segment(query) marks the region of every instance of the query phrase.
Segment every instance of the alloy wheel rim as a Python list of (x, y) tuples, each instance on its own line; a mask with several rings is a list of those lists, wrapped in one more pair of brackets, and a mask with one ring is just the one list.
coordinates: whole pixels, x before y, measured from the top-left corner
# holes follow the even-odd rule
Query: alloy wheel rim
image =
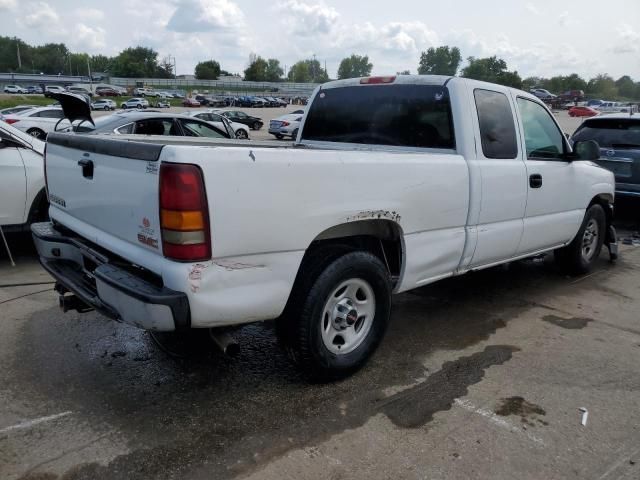
[(586, 226), (583, 234), (582, 245), (582, 256), (584, 260), (589, 261), (593, 258), (598, 245), (599, 237), (598, 225), (595, 219), (590, 219)]

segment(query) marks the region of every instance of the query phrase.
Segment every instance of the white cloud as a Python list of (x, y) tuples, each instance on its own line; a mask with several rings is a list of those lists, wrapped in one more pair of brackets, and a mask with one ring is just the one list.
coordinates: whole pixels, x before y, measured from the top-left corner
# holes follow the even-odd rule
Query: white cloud
[(172, 31), (185, 33), (194, 32), (205, 32), (220, 31), (238, 29), (244, 26), (244, 15), (241, 9), (233, 2), (229, 0), (180, 0), (176, 9), (166, 25), (167, 29)]
[(75, 25), (74, 34), (74, 44), (79, 46), (83, 49), (86, 49), (92, 51), (96, 51), (105, 47), (106, 43), (105, 36), (105, 30), (100, 27), (91, 27), (81, 23)]
[(5, 10), (13, 10), (17, 5), (17, 0), (0, 0), (0, 11)]
[(636, 31), (628, 24), (622, 24), (619, 28), (617, 41), (612, 50), (615, 54), (624, 54), (640, 52), (640, 32)]
[(535, 15), (541, 15), (541, 13), (537, 6), (529, 2), (525, 6), (526, 10)]
[(58, 23), (60, 17), (58, 15), (55, 10), (45, 2), (29, 3), (26, 11), (27, 13), (22, 20), (22, 23), (26, 26), (32, 28), (47, 27)]
[(76, 17), (84, 20), (93, 21), (98, 21), (103, 20), (105, 16), (104, 11), (98, 9), (90, 8), (83, 8), (76, 10), (75, 15)]
[(309, 36), (317, 34), (327, 34), (333, 29), (340, 16), (338, 12), (333, 8), (322, 4), (309, 4), (296, 0), (288, 0), (279, 2), (276, 9), (283, 15), (291, 33)]

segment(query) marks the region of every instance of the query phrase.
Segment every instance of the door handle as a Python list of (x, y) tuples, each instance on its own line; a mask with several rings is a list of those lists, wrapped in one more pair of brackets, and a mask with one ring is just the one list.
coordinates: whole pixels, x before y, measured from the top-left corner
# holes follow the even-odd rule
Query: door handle
[(542, 186), (542, 175), (540, 174), (531, 174), (529, 178), (529, 184), (531, 188), (541, 188)]
[(82, 167), (82, 173), (83, 177), (90, 179), (94, 178), (93, 177), (94, 166), (93, 161), (86, 159), (81, 159), (83, 160), (79, 160), (77, 164)]

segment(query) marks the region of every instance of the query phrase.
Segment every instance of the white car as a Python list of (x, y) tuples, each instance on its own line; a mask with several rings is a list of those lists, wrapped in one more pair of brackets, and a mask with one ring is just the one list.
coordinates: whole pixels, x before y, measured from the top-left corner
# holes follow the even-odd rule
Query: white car
[(217, 113), (211, 109), (208, 110), (190, 111), (183, 112), (186, 115), (201, 119), (211, 123), (218, 128), (224, 130), (225, 128), (224, 124), (228, 122), (230, 125), (237, 139), (249, 139), (249, 127), (243, 124), (229, 121), (227, 118)]
[(91, 103), (91, 109), (94, 110), (106, 110), (104, 111), (114, 110), (117, 108), (117, 104), (113, 100), (109, 99), (100, 99)]
[(151, 97), (155, 97), (159, 96), (158, 92), (150, 88), (139, 87), (139, 88), (134, 89), (134, 90), (133, 94), (137, 96), (142, 97), (148, 96)]
[(26, 89), (16, 85), (7, 85), (3, 88), (4, 93), (17, 94), (23, 94), (27, 93)]
[(17, 106), (5, 108), (0, 110), (0, 120), (2, 120), (4, 116), (12, 114), (17, 114), (25, 111), (28, 110), (39, 107), (38, 105), (17, 105)]
[(70, 122), (64, 118), (64, 114), (61, 108), (56, 106), (50, 106), (48, 107), (39, 107), (14, 114), (6, 115), (3, 120), (12, 126), (41, 140), (45, 140), (47, 133), (54, 131), (54, 129), (61, 130), (66, 127), (70, 126)]
[(44, 179), (43, 158), (45, 143), (0, 121), (0, 224), (5, 231), (15, 227), (20, 229), (34, 221), (41, 221), (46, 219), (48, 206)]
[(52, 93), (63, 93), (67, 91), (66, 89), (60, 86), (54, 85), (50, 85), (45, 87), (45, 89), (44, 93), (45, 97), (50, 97)]
[(302, 115), (298, 114), (286, 114), (270, 121), (269, 126), (269, 133), (273, 135), (278, 139), (281, 139), (285, 137), (290, 137), (295, 140), (299, 130), (302, 119)]
[(565, 271), (581, 275), (594, 268), (605, 245), (613, 260), (618, 252), (612, 217), (615, 185), (614, 174), (592, 163), (601, 154), (595, 141), (577, 142), (572, 148), (551, 112), (540, 99), (524, 91), (461, 77), (402, 75), (341, 80), (317, 86), (298, 134), (296, 147), (214, 138), (112, 135), (106, 136), (51, 134), (47, 142), (46, 169), (52, 222), (31, 226), (42, 266), (58, 281), (61, 305), (82, 310), (90, 307), (110, 318), (150, 330), (163, 331), (212, 327), (211, 335), (221, 337), (216, 328), (276, 319), (276, 331), (292, 359), (307, 373), (321, 379), (345, 377), (364, 365), (384, 336), (391, 314), (392, 294), (412, 290), (440, 280), (552, 251)]
[(134, 108), (141, 109), (145, 109), (149, 107), (149, 103), (146, 99), (142, 98), (133, 98), (121, 103), (121, 109), (130, 109)]
[(168, 92), (163, 91), (159, 91), (158, 93), (157, 91), (157, 97), (164, 99), (169, 99), (173, 98), (173, 94)]

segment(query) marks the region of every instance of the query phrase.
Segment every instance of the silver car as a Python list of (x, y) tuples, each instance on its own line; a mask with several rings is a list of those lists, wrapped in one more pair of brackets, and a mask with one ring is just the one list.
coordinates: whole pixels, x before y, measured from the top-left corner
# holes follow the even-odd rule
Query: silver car
[(95, 101), (91, 103), (91, 109), (94, 110), (102, 110), (106, 111), (110, 110), (114, 110), (117, 108), (117, 104), (112, 100), (108, 99), (101, 99)]
[(141, 109), (145, 109), (149, 107), (149, 103), (146, 99), (142, 98), (131, 98), (121, 104), (121, 108), (124, 109), (130, 109), (134, 108)]

